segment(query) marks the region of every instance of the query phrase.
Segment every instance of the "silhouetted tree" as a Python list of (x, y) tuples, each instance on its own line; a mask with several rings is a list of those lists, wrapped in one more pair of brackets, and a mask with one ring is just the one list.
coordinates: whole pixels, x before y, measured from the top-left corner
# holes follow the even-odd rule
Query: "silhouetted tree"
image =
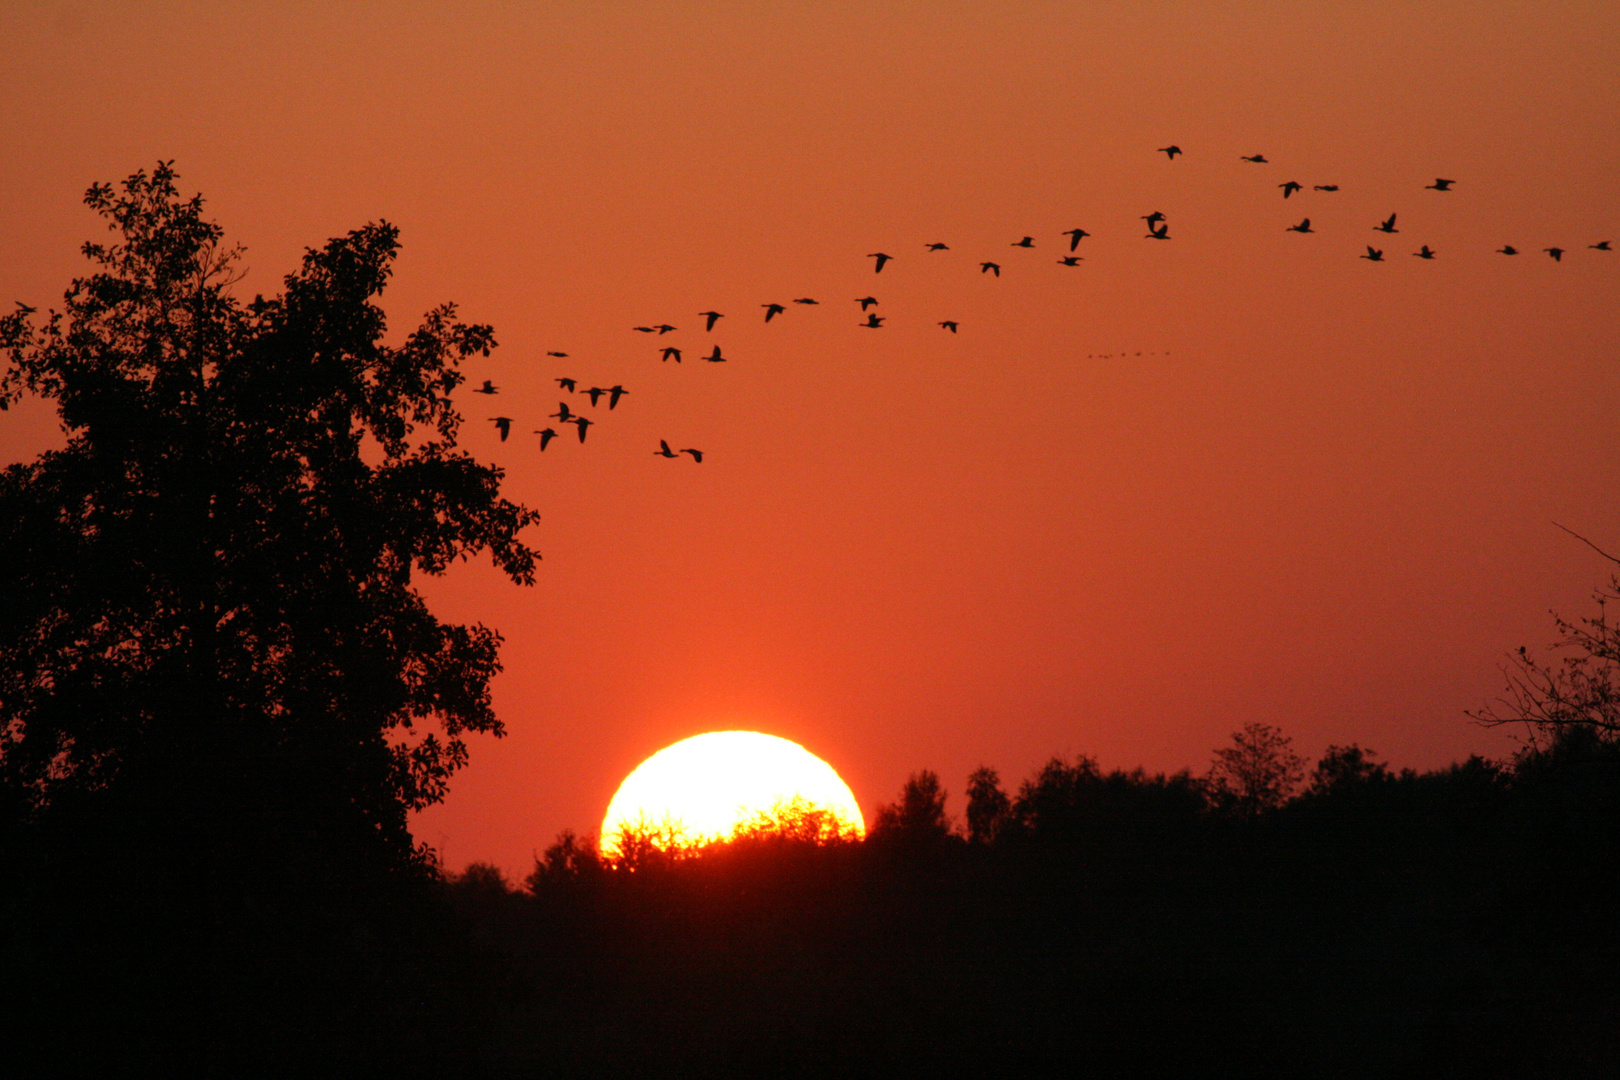
[(942, 841), (950, 834), (951, 823), (945, 808), (947, 794), (935, 772), (925, 769), (911, 775), (904, 785), (898, 802), (884, 805), (879, 808), (870, 832), (872, 837), (880, 842), (895, 842), (903, 844), (924, 844)]
[(998, 773), (993, 767), (981, 766), (970, 775), (968, 782), (966, 815), (969, 841), (976, 844), (987, 844), (995, 842), (1011, 821), (1012, 804), (1010, 798), (1000, 786)]
[(1082, 755), (1072, 761), (1059, 756), (1051, 758), (1034, 777), (1023, 782), (1013, 806), (1012, 814), (1020, 833), (1032, 839), (1046, 841), (1069, 841), (1077, 838), (1086, 826), (1088, 791), (1100, 781), (1100, 771), (1095, 759)]
[(483, 626), (440, 623), (411, 582), (483, 551), (513, 581), (532, 584), (536, 555), (517, 535), (539, 515), (499, 496), (500, 471), (456, 450), (460, 417), (449, 396), (463, 380), (459, 363), (494, 346), (491, 328), (458, 322), (453, 305), (438, 307), (397, 347), (384, 344), (385, 317), (376, 304), (399, 248), (396, 228), (372, 223), (309, 251), (278, 297), (236, 298), (240, 249), (223, 246), (221, 228), (203, 217), (202, 198), (181, 199), (169, 163), (113, 186), (95, 184), (84, 198), (116, 235), (113, 243), (84, 245), (95, 272), (72, 282), (61, 309), (38, 321), (27, 306), (0, 320), (0, 345), (11, 361), (0, 386), (8, 403), (28, 390), (55, 401), (67, 444), (0, 475), (0, 785), (15, 813), (36, 817), (82, 809), (93, 820), (125, 819), (143, 834), (213, 828), (209, 842), (251, 843), (255, 836), (310, 843), (336, 840), (411, 859), (406, 812), (438, 801), (467, 755), (465, 732), (502, 733), (488, 696), (500, 636)]
[(768, 810), (762, 810), (737, 825), (729, 839), (720, 843), (779, 843), (814, 846), (851, 842), (857, 838), (855, 827), (840, 815), (824, 806), (811, 803), (798, 795), (789, 800), (779, 802)]
[(1386, 785), (1392, 778), (1387, 766), (1375, 760), (1376, 752), (1352, 743), (1348, 746), (1329, 746), (1314, 768), (1307, 791), (1309, 795), (1317, 797), (1345, 797)]
[(1211, 796), (1217, 806), (1231, 810), (1245, 817), (1253, 817), (1282, 805), (1303, 779), (1305, 760), (1291, 749), (1291, 739), (1271, 725), (1252, 723), (1234, 733), (1231, 747), (1216, 750), (1208, 778)]
[(1620, 741), (1620, 623), (1608, 619), (1607, 604), (1620, 599), (1620, 575), (1594, 591), (1597, 615), (1574, 621), (1555, 616), (1559, 640), (1554, 650), (1568, 654), (1559, 662), (1541, 661), (1522, 645), (1503, 669), (1508, 681), (1507, 694), (1493, 706), (1469, 714), (1477, 721), (1488, 726), (1524, 723), (1533, 742), (1548, 745), (1559, 732), (1584, 728), (1603, 740)]

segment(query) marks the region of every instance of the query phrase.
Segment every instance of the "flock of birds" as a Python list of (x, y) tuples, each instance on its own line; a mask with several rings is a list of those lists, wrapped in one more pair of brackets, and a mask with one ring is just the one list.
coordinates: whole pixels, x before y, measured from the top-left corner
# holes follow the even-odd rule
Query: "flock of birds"
[[(580, 389), (576, 378), (562, 376), (555, 379), (563, 393), (587, 397), (593, 411), (605, 396), (609, 413), (629, 391), (621, 385)], [(1057, 265), (1076, 268), (1085, 258), (1078, 253), (1082, 241), (1094, 235), (1080, 226), (1056, 234), (1068, 240), (1066, 253), (1060, 247)], [(563, 399), (557, 411), (546, 416), (562, 425), (575, 425), (579, 443), (585, 443), (588, 430), (597, 421), (576, 411)], [(871, 310), (880, 303), (874, 295), (854, 298), (864, 320), (854, 325), (869, 329), (882, 329), (887, 317)], [(1156, 210), (1141, 216), (1148, 230), (1143, 239), (1170, 241), (1170, 222), (1164, 213)], [(703, 461), (704, 451), (689, 446), (675, 451), (663, 438), (652, 455), (672, 460), (688, 454), (696, 464)], [(633, 331), (661, 337), (678, 329), (674, 324), (634, 325)], [(1370, 228), (1385, 235), (1398, 234), (1398, 213), (1393, 212)], [(898, 257), (885, 251), (868, 253), (875, 275)], [(503, 442), (508, 439), (515, 419), (505, 416), (489, 417)], [(790, 309), (785, 303), (761, 303), (766, 325)], [(659, 346), (661, 361), (683, 363), (684, 352), (678, 345)], [(713, 309), (697, 313), (704, 321), (704, 331), (711, 334), (725, 314)], [(1277, 185), (1285, 201), (1306, 190), (1306, 186), (1295, 179)], [(1438, 177), (1422, 190), (1451, 193), (1458, 180)], [(559, 435), (556, 427), (535, 428), (541, 452)], [(1316, 233), (1309, 215), (1286, 227), (1284, 231), (1306, 234)], [(979, 262), (979, 275), (1001, 276), (1002, 264), (987, 258)], [(1359, 258), (1373, 262), (1385, 262), (1385, 249), (1369, 244)], [(719, 344), (713, 344), (710, 353), (698, 358), (711, 364), (728, 361)], [(1555, 245), (1540, 249), (1558, 263), (1571, 249)], [(1425, 260), (1436, 259), (1437, 251), (1425, 243), (1410, 255)], [(500, 388), (487, 379), (472, 392), (492, 396), (500, 393)], [(1177, 144), (1157, 148), (1172, 162), (1185, 153)], [(925, 253), (935, 254), (952, 250), (947, 243), (936, 241), (924, 244)], [(1025, 235), (1008, 246), (1028, 250), (1037, 246), (1034, 236)], [(1257, 165), (1271, 164), (1263, 153), (1239, 156), (1240, 161)], [(1338, 183), (1312, 184), (1311, 191), (1330, 194), (1340, 191)], [(954, 335), (959, 329), (959, 320), (947, 319), (936, 322), (941, 329)], [(1520, 255), (1520, 249), (1508, 242), (1494, 251), (1505, 256)], [(1609, 240), (1586, 245), (1591, 251), (1608, 252), (1614, 250)], [(808, 296), (792, 299), (794, 306), (819, 306), (821, 302)], [(568, 359), (567, 351), (548, 351), (548, 358)]]

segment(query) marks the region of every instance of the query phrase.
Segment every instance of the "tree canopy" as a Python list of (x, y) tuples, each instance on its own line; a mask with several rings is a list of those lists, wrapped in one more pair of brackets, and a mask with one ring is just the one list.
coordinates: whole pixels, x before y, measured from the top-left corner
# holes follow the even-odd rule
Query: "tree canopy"
[(0, 321), (0, 349), (8, 356), (0, 402), (31, 392), (55, 401), (67, 445), (0, 473), (0, 791), (13, 821), (83, 811), (94, 817), (133, 816), (143, 829), (191, 828), (206, 818), (234, 835), (347, 837), (410, 857), (406, 812), (442, 799), (450, 775), (467, 760), (466, 732), (503, 733), (489, 699), (500, 636), (485, 626), (440, 623), (411, 581), (483, 552), (514, 582), (532, 585), (537, 555), (519, 536), (539, 514), (500, 495), (501, 471), (457, 450), (459, 364), (495, 346), (492, 328), (460, 321), (452, 304), (433, 309), (399, 346), (385, 344), (386, 318), (377, 304), (400, 244), (395, 226), (376, 221), (309, 251), (278, 297), (236, 297), (241, 253), (203, 213), (202, 197), (181, 198), (170, 163), (89, 189), (84, 201), (107, 221), (114, 242), (83, 245), (94, 272), (71, 283), (59, 312), (19, 307)]

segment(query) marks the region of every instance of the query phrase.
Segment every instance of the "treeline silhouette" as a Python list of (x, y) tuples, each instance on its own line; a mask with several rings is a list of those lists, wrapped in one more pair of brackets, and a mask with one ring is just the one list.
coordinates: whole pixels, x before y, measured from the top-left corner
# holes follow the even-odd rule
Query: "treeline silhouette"
[(946, 789), (931, 771), (914, 774), (862, 843), (763, 832), (691, 852), (603, 861), (590, 841), (564, 832), (519, 887), (485, 864), (448, 878), (445, 893), (472, 937), (484, 1020), (473, 1052), (487, 1069), (585, 1075), (833, 1075), (924, 1066), (1014, 1075), (1022, 1067), (1097, 1069), (1110, 1074), (1380, 1075), (1436, 1073), (1611, 1075), (1619, 1059), (1614, 903), (1620, 819), (1620, 746), (1588, 730), (1571, 730), (1503, 765), (1476, 758), (1437, 771), (1394, 770), (1357, 745), (1329, 750), (1297, 794), (1257, 809), (1233, 797), (1218, 757), (1210, 776), (1101, 770), (1090, 758), (1053, 759), (1008, 793), (989, 769), (971, 777), (964, 821), (953, 821)]

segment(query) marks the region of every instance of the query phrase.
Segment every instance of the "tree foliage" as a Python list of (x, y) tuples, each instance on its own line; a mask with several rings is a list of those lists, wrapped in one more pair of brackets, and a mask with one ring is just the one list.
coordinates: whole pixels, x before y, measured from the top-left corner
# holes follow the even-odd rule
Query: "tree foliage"
[(221, 228), (203, 216), (202, 197), (182, 198), (170, 164), (89, 190), (84, 201), (108, 222), (114, 242), (83, 245), (94, 272), (71, 283), (61, 308), (40, 319), (25, 305), (0, 321), (0, 345), (9, 359), (0, 399), (32, 392), (55, 402), (67, 445), (0, 474), (0, 785), (12, 813), (36, 817), (76, 806), (135, 815), (149, 829), (208, 820), (274, 834), (340, 834), (409, 853), (406, 811), (436, 802), (467, 755), (466, 732), (502, 733), (489, 698), (500, 636), (486, 627), (437, 621), (411, 581), (483, 552), (514, 582), (532, 584), (537, 555), (518, 536), (539, 515), (500, 496), (501, 472), (457, 450), (459, 364), (495, 346), (490, 327), (460, 322), (452, 304), (433, 309), (399, 346), (385, 345), (386, 318), (375, 302), (391, 275), (399, 233), (385, 221), (366, 225), (307, 252), (278, 297), (236, 298), (240, 249), (225, 246)]
[(947, 794), (936, 772), (925, 769), (911, 775), (905, 783), (899, 801), (879, 807), (871, 832), (873, 838), (883, 842), (897, 842), (903, 844), (926, 844), (942, 841), (950, 834), (951, 822), (945, 808)]
[(1215, 751), (1208, 779), (1211, 796), (1217, 804), (1249, 818), (1276, 808), (1286, 802), (1303, 779), (1305, 759), (1293, 751), (1291, 739), (1273, 726), (1251, 722), (1232, 736), (1232, 745)]

